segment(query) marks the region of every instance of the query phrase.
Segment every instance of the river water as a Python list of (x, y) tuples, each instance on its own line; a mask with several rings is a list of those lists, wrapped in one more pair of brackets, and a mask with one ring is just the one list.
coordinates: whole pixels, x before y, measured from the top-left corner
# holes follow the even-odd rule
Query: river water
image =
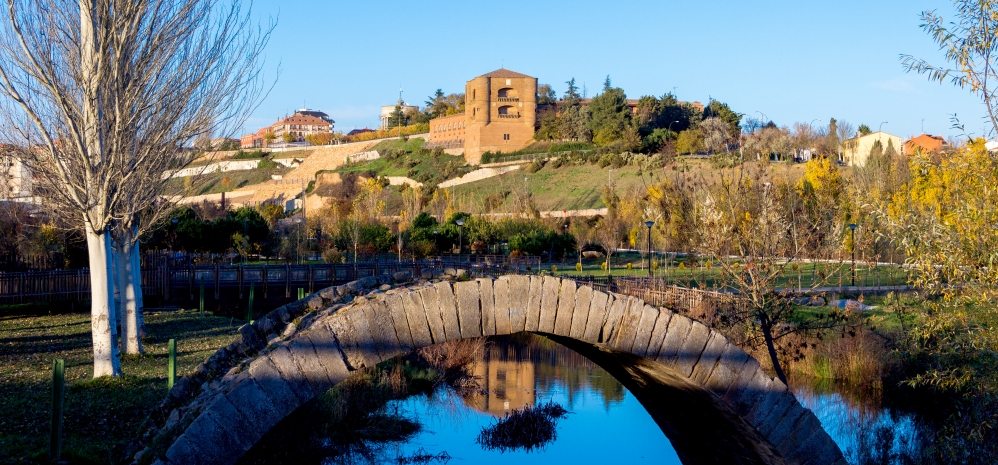
[[(418, 423), (418, 431), (401, 440), (382, 440), (374, 444), (365, 444), (360, 453), (338, 451), (334, 454), (315, 453), (320, 448), (311, 434), (286, 435), (278, 448), (280, 457), (256, 454), (241, 463), (299, 463), (306, 464), (423, 463), (475, 464), (488, 463), (537, 464), (570, 463), (682, 464), (669, 440), (636, 398), (607, 372), (576, 352), (544, 337), (520, 334), (515, 336), (491, 339), (485, 350), (469, 368), (481, 388), (471, 393), (442, 386), (426, 396), (422, 394), (389, 402), (383, 411)], [(920, 442), (913, 417), (888, 411), (868, 402), (858, 402), (832, 389), (808, 386), (794, 389), (801, 402), (812, 409), (852, 464), (901, 464), (916, 451)], [(475, 442), (482, 430), (495, 424), (511, 411), (553, 401), (570, 412), (555, 421), (556, 436), (536, 449), (490, 450)], [(323, 431), (323, 425), (299, 425), (297, 431)]]

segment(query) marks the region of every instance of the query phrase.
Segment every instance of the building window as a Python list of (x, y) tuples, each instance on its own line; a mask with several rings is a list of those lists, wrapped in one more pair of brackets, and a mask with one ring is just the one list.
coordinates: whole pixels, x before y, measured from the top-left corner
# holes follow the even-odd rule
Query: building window
[(510, 140), (510, 136), (507, 132), (507, 134), (503, 134), (503, 139), (504, 141), (508, 141)]

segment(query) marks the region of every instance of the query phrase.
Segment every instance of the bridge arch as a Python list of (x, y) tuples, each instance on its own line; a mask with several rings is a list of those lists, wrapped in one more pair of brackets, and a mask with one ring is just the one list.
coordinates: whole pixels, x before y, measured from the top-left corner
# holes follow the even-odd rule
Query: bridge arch
[(846, 464), (844, 457), (810, 410), (804, 408), (782, 382), (767, 375), (756, 360), (722, 335), (699, 322), (665, 309), (655, 308), (634, 297), (602, 292), (574, 281), (547, 276), (513, 275), (452, 283), (444, 281), (394, 289), (355, 299), (350, 305), (323, 310), (286, 337), (221, 379), (199, 396), (200, 408), (153, 461), (159, 464), (232, 464), (285, 416), (348, 377), (352, 371), (400, 356), (417, 348), (454, 340), (529, 332), (547, 334), (564, 341), (595, 347), (610, 352), (625, 354), (668, 369), (708, 393), (754, 428), (788, 464)]

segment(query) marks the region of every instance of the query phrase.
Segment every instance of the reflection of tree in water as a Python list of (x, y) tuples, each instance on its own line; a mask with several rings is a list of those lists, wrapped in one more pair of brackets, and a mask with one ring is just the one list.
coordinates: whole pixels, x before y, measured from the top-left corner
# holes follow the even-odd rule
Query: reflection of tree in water
[(624, 387), (607, 372), (585, 357), (562, 345), (544, 337), (528, 334), (518, 334), (513, 336), (491, 338), (485, 361), (504, 361), (530, 363), (533, 367), (535, 380), (532, 385), (518, 387), (539, 392), (550, 391), (560, 386), (564, 387), (568, 399), (569, 409), (573, 408), (575, 399), (578, 393), (590, 390), (599, 395), (607, 409), (613, 404), (623, 401), (625, 394)]
[(851, 390), (852, 395), (846, 395), (850, 390), (820, 385), (813, 389), (805, 383), (798, 383), (794, 393), (804, 406), (815, 412), (825, 429), (839, 446), (848, 461), (856, 465), (904, 465), (922, 463), (919, 458), (923, 432), (912, 415), (904, 415), (882, 407), (879, 402), (879, 395), (864, 397)]

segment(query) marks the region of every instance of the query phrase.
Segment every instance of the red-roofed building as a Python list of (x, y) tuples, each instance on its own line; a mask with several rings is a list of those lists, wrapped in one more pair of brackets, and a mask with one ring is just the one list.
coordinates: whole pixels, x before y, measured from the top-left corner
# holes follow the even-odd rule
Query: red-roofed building
[(240, 139), (240, 148), (260, 148), (269, 146), (274, 143), (295, 142), (304, 142), (308, 136), (315, 134), (331, 134), (334, 122), (328, 115), (320, 111), (303, 108), (298, 110), (294, 114), (282, 118), (270, 126), (262, 128), (255, 133), (243, 135)]
[(912, 138), (905, 142), (903, 148), (903, 153), (907, 155), (913, 155), (917, 153), (927, 154), (940, 152), (947, 147), (946, 141), (941, 137), (928, 134), (922, 134)]

